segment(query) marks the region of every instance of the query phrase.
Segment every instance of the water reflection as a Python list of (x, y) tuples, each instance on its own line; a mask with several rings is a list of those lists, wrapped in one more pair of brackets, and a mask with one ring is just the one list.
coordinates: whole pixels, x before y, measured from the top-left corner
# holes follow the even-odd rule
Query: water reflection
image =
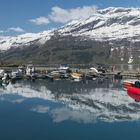
[(48, 113), (50, 110), (50, 108), (46, 106), (40, 105), (38, 105), (30, 109), (33, 111), (39, 113)]
[[(53, 102), (51, 104), (41, 105), (36, 103), (30, 110), (39, 113), (48, 113), (52, 118), (54, 122), (62, 122), (68, 120), (79, 122), (88, 123), (93, 123), (99, 120), (110, 122), (119, 121), (136, 120), (140, 120), (140, 103), (135, 103), (132, 99), (127, 96), (126, 92), (122, 88), (122, 81), (118, 80), (113, 82), (111, 79), (106, 79), (102, 80), (100, 79), (93, 81), (88, 81), (85, 83), (76, 82), (76, 83), (69, 81), (60, 81), (50, 82), (43, 80), (39, 80), (35, 82), (26, 81), (22, 81), (18, 82), (14, 85), (10, 84), (3, 89), (1, 87), (1, 95), (6, 94), (14, 95), (18, 95), (25, 98), (14, 100), (13, 103), (19, 103), (23, 101), (28, 98), (32, 99), (33, 98), (41, 99)], [(53, 104), (57, 104), (54, 108), (52, 104)]]

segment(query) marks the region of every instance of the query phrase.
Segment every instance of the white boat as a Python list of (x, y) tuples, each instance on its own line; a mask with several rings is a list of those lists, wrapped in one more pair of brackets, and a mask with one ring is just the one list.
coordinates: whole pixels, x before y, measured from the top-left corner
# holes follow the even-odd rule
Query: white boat
[(25, 69), (25, 66), (23, 65), (22, 65), (18, 66), (18, 68), (19, 72), (24, 73)]
[(4, 74), (2, 78), (2, 85), (4, 86), (8, 85), (10, 81), (10, 77), (9, 74), (5, 73)]
[(99, 73), (99, 72), (96, 68), (92, 67), (90, 68), (90, 72), (95, 73), (95, 74)]
[(62, 79), (68, 79), (69, 77), (68, 72), (67, 74), (64, 70), (61, 70), (57, 71), (52, 71), (49, 75), (49, 76), (54, 78), (55, 80)]
[(0, 69), (0, 78), (2, 78), (3, 77), (5, 72), (4, 71), (3, 69)]
[(29, 76), (31, 76), (34, 72), (35, 74), (35, 68), (32, 64), (28, 64), (30, 65), (27, 65), (26, 70), (26, 75)]
[(21, 79), (22, 77), (22, 72), (18, 70), (12, 70), (11, 74), (11, 78), (17, 79)]
[(59, 70), (68, 70), (70, 68), (66, 65), (60, 65)]

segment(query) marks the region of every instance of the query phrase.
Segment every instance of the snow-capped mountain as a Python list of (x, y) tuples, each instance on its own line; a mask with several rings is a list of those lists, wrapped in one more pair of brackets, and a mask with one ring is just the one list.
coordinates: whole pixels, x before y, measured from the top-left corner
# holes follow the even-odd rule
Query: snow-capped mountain
[(92, 39), (99, 40), (110, 40), (123, 39), (125, 38), (136, 41), (140, 41), (140, 30), (139, 32), (140, 24), (140, 9), (138, 8), (118, 8), (110, 7), (110, 8), (99, 10), (90, 17), (86, 19), (80, 19), (74, 20), (59, 29), (46, 31), (40, 33), (34, 34), (36, 33), (28, 33), (14, 37), (0, 37), (0, 49), (2, 50), (6, 50), (13, 46), (27, 45), (31, 42), (36, 40), (40, 41), (41, 44), (45, 43), (45, 41), (49, 40), (53, 34), (53, 32), (57, 32), (56, 31), (62, 35), (63, 35), (84, 36), (89, 37)]
[[(58, 47), (56, 48), (61, 47), (70, 43), (71, 45), (68, 46), (72, 46), (76, 47), (80, 44), (79, 42), (85, 46), (89, 46), (89, 44), (93, 44), (90, 47), (93, 46), (95, 47), (100, 46), (104, 47), (107, 46), (109, 47), (111, 52), (110, 57), (114, 55), (111, 54), (116, 54), (116, 57), (119, 53), (121, 58), (117, 61), (124, 61), (127, 54), (127, 60), (124, 62), (130, 63), (134, 62), (134, 58), (134, 54), (137, 57), (135, 59), (139, 58), (140, 56), (132, 53), (135, 51), (136, 53), (135, 47), (136, 45), (138, 51), (139, 51), (138, 47), (140, 42), (140, 30), (139, 32), (140, 24), (140, 8), (124, 8), (120, 7), (116, 8), (112, 7), (109, 7), (109, 8), (98, 10), (90, 17), (86, 19), (80, 19), (74, 20), (59, 28), (35, 34), (36, 33), (28, 33), (14, 37), (0, 37), (0, 50), (8, 50), (20, 48), (20, 49), (25, 47), (24, 46), (28, 47), (36, 45), (39, 46), (48, 47), (49, 49), (50, 45), (53, 48)], [(88, 44), (83, 41), (89, 41), (90, 43)], [(71, 43), (73, 42), (74, 44)]]
[(52, 30), (48, 30), (48, 31), (41, 32), (36, 34), (34, 33), (28, 33), (24, 34), (14, 37), (9, 36), (3, 37), (5, 36), (0, 37), (0, 50), (7, 50), (11, 48), (12, 47), (14, 47), (27, 46), (32, 44), (38, 42), (40, 45), (45, 43), (45, 42), (51, 38), (52, 34), (51, 35)]
[(73, 21), (69, 23), (59, 30), (60, 33), (65, 34), (70, 34), (86, 36), (90, 37), (92, 39), (101, 40), (106, 39), (111, 40), (122, 39), (126, 38), (131, 40), (132, 39), (135, 41), (140, 41), (139, 37), (140, 35), (140, 31), (138, 30), (140, 26), (140, 9), (136, 8), (115, 8), (111, 7), (113, 8), (102, 9), (104, 10), (98, 10), (97, 13), (94, 14), (90, 17), (86, 19), (82, 19)]

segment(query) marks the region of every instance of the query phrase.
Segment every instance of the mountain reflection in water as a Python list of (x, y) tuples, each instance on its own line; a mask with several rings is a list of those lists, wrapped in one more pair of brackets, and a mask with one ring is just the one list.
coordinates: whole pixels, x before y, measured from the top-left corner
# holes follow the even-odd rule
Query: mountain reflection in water
[[(63, 106), (58, 106), (54, 108), (51, 104), (45, 105), (36, 104), (34, 107), (30, 108), (30, 110), (39, 113), (48, 113), (52, 117), (53, 121), (57, 122), (61, 122), (65, 120), (71, 120), (79, 122), (90, 123), (96, 122), (98, 120), (109, 122), (120, 121), (140, 120), (140, 104), (136, 102), (132, 99), (127, 96), (126, 91), (123, 90), (122, 85), (122, 81), (113, 81), (109, 79), (104, 80), (100, 79), (93, 81), (86, 81), (85, 83), (79, 82), (74, 82), (62, 80), (60, 81), (49, 82), (45, 80), (38, 80), (34, 82), (28, 81), (20, 81), (12, 85), (12, 84), (7, 85), (5, 88), (1, 88), (1, 95), (6, 94), (14, 95), (18, 95), (25, 98), (25, 100), (28, 98), (35, 98), (50, 101), (55, 104), (55, 103), (59, 104), (63, 104)], [(19, 99), (19, 103), (24, 101)]]

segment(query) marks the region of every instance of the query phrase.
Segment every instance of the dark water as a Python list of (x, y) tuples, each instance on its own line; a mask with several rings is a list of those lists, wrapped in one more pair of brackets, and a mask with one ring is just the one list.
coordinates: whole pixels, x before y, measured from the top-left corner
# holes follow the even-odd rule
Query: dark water
[(67, 140), (110, 140), (132, 140), (139, 139), (140, 135), (140, 103), (134, 102), (134, 100), (127, 96), (126, 91), (123, 90), (122, 85), (122, 81), (103, 80), (88, 81), (85, 83), (66, 81), (54, 81), (53, 83), (43, 80), (38, 80), (34, 82), (26, 81), (20, 81), (13, 85), (3, 86), (0, 89), (0, 140)]

